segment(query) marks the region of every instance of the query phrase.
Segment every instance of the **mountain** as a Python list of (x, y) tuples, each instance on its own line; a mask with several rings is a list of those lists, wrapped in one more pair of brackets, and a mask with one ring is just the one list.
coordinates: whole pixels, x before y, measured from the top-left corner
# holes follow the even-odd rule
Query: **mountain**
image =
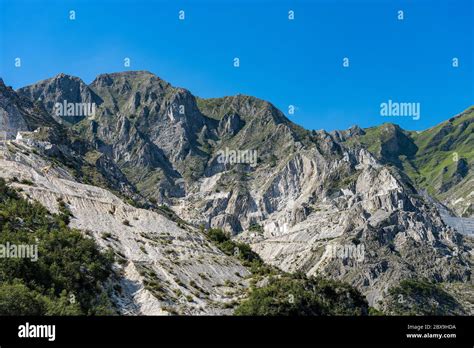
[(430, 129), (420, 132), (412, 132), (404, 131), (395, 125), (387, 124), (367, 129), (364, 135), (357, 137), (356, 141), (364, 145), (381, 161), (397, 166), (410, 177), (416, 187), (427, 190), (429, 194), (445, 204), (460, 216), (469, 217), (474, 217), (473, 197), (474, 187), (473, 173), (474, 151), (474, 106), (462, 113)]
[[(107, 290), (121, 314), (159, 315), (171, 313), (190, 314), (230, 314), (232, 305), (248, 285), (249, 272), (237, 259), (227, 256), (201, 234), (158, 210), (136, 208), (106, 189), (81, 183), (69, 173), (67, 167), (59, 163), (51, 162), (50, 157), (40, 152), (39, 148), (20, 141), (10, 141), (11, 151), (0, 150), (0, 178), (7, 180), (10, 186), (31, 202), (39, 203), (53, 213), (68, 212), (70, 228), (81, 231), (86, 238), (94, 240), (100, 249), (112, 252), (117, 262)], [(0, 261), (0, 276), (4, 282), (2, 265)], [(4, 226), (0, 216), (0, 226)], [(47, 256), (39, 254), (39, 258)]]
[(10, 88), (6, 86), (0, 77), (0, 123), (1, 131), (5, 132), (3, 139), (9, 139), (15, 136), (18, 131), (27, 131), (36, 129), (39, 127), (53, 127), (57, 124), (45, 109), (42, 103), (35, 102), (18, 94)]
[[(27, 194), (54, 211), (58, 192), (63, 192), (73, 215), (70, 225), (90, 233), (101, 247), (111, 247), (128, 262), (124, 270), (126, 280), (144, 287), (154, 279), (163, 284), (164, 294), (149, 293), (143, 298), (133, 300), (132, 290), (123, 301), (141, 309), (130, 313), (160, 313), (164, 300), (172, 301), (169, 292), (175, 290), (196, 297), (189, 303), (179, 306), (175, 298), (172, 309), (181, 313), (230, 313), (211, 303), (235, 303), (246, 296), (248, 268), (229, 251), (239, 245), (249, 245), (266, 264), (282, 272), (335, 279), (351, 284), (366, 297), (370, 306), (392, 313), (400, 313), (389, 295), (407, 289), (425, 289), (425, 281), (439, 288), (432, 290), (443, 303), (443, 314), (471, 313), (472, 307), (463, 290), (472, 288), (473, 240), (469, 235), (472, 212), (472, 132), (473, 108), (433, 128), (420, 133), (407, 131), (391, 123), (363, 130), (356, 126), (344, 131), (308, 131), (294, 124), (269, 102), (245, 95), (207, 99), (195, 97), (186, 89), (174, 87), (150, 72), (132, 71), (99, 75), (89, 86), (78, 78), (62, 74), (16, 91), (1, 85), (2, 117), (14, 131), (32, 131), (43, 124), (62, 136), (39, 139), (37, 133), (30, 133), (30, 140), (8, 140), (4, 167), (19, 167), (12, 151), (31, 154), (22, 160), (21, 173), (3, 170), (0, 174), (7, 179), (21, 174), (36, 186), (43, 182), (41, 191), (28, 187)], [(65, 102), (76, 104), (94, 104), (94, 114), (72, 118), (55, 114), (55, 105)], [(217, 249), (205, 238), (205, 231), (218, 228), (233, 236)], [(226, 299), (213, 290), (220, 278), (233, 283), (234, 295)], [(170, 232), (170, 249), (177, 253), (178, 265), (173, 265), (163, 257), (166, 231)], [(188, 294), (178, 282), (169, 282), (173, 274), (184, 284), (193, 281), (203, 292)], [(138, 279), (139, 260), (144, 260), (150, 278), (145, 282)], [(56, 171), (41, 172), (37, 163), (55, 163)], [(203, 261), (201, 270), (190, 270), (192, 260), (194, 254)], [(211, 280), (207, 285), (198, 274), (209, 274)], [(430, 312), (427, 306), (416, 310), (423, 314)], [(34, 116), (41, 115), (40, 122), (29, 121)], [(32, 113), (32, 105), (36, 105), (40, 113)], [(424, 302), (415, 296), (410, 302)], [(421, 281), (406, 285), (404, 280)], [(217, 262), (209, 253), (223, 259)], [(209, 299), (200, 302), (207, 291)]]
[(85, 117), (83, 116), (61, 117), (55, 108), (56, 104), (71, 103), (95, 103), (99, 105), (103, 102), (81, 79), (63, 74), (60, 74), (55, 77), (47, 80), (42, 81), (34, 85), (19, 89), (18, 94), (33, 101), (40, 101), (44, 107), (57, 122), (61, 123), (65, 122), (72, 123), (78, 122)]

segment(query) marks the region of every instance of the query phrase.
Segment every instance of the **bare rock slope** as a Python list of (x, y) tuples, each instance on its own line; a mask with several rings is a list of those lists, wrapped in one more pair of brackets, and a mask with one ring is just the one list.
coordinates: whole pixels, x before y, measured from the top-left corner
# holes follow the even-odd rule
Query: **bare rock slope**
[[(459, 228), (455, 214), (472, 218), (473, 109), (420, 134), (405, 131), (391, 123), (363, 130), (356, 126), (344, 131), (308, 131), (294, 124), (269, 102), (245, 95), (208, 99), (196, 98), (186, 89), (174, 87), (149, 72), (132, 71), (100, 75), (88, 86), (78, 78), (62, 74), (15, 92), (0, 83), (0, 117), (20, 130), (33, 130), (40, 119), (54, 129), (69, 127), (63, 133), (68, 140), (60, 152), (46, 151), (43, 160), (64, 163), (75, 157), (94, 166), (88, 170), (102, 175), (97, 185), (109, 188), (125, 197), (144, 203), (148, 210), (134, 208), (104, 189), (78, 184), (86, 181), (82, 175), (72, 175), (70, 168), (56, 169), (55, 179), (41, 172), (32, 148), (15, 152), (27, 163), (34, 185), (24, 191), (53, 209), (59, 192), (70, 192), (69, 204), (74, 217), (72, 224), (91, 233), (101, 245), (115, 248), (128, 262), (123, 270), (129, 282), (123, 287), (131, 290), (141, 273), (143, 287), (157, 298), (184, 313), (213, 313), (224, 310), (245, 286), (245, 269), (235, 260), (220, 253), (195, 230), (197, 226), (222, 228), (239, 240), (247, 242), (267, 262), (285, 271), (327, 276), (349, 282), (363, 292), (376, 308), (389, 290), (405, 279), (421, 279), (444, 284), (446, 289), (453, 289), (449, 284), (462, 284), (472, 288), (473, 243), (470, 234)], [(98, 105), (95, 114), (68, 125), (51, 120), (52, 105), (65, 99), (75, 102), (94, 102)], [(179, 226), (152, 210), (159, 204), (164, 204), (186, 222)], [(9, 169), (21, 165), (21, 161), (8, 156)], [(159, 308), (149, 299), (138, 301), (147, 308)], [(145, 278), (147, 274), (159, 279), (164, 288)], [(55, 140), (50, 137), (46, 146), (57, 148)], [(450, 208), (451, 220), (438, 202)], [(48, 190), (41, 191), (40, 181), (47, 183)], [(21, 142), (10, 142), (10, 147), (22, 147)], [(207, 281), (204, 268), (213, 274)], [(255, 157), (241, 157), (242, 153), (252, 153)], [(223, 283), (232, 284), (227, 288), (217, 286)], [(136, 303), (125, 299), (123, 303)]]
[(117, 266), (117, 275), (114, 298), (122, 313), (154, 315), (174, 313), (187, 314), (230, 314), (232, 305), (248, 285), (246, 278), (250, 273), (237, 260), (224, 254), (209, 242), (204, 235), (192, 227), (177, 224), (157, 212), (133, 207), (105, 189), (76, 182), (66, 169), (53, 165), (46, 159), (35, 154), (32, 148), (24, 143), (12, 140), (0, 143), (0, 176), (11, 182), (13, 187), (20, 189), (25, 197), (39, 202), (53, 212), (57, 212), (59, 201), (65, 202), (72, 215), (70, 226), (78, 229), (94, 239), (104, 249), (111, 248), (120, 260)]

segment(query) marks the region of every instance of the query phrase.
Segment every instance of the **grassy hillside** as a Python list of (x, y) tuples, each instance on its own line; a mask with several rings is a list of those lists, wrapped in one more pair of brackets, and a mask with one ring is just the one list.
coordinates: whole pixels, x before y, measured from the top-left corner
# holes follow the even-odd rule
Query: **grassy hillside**
[(465, 187), (464, 192), (460, 192), (460, 198), (466, 199), (468, 194), (472, 192), (473, 184), (468, 182), (473, 178), (474, 150), (474, 107), (472, 107), (460, 115), (423, 132), (411, 134), (418, 149), (416, 156), (412, 162), (417, 170), (417, 176), (414, 177), (422, 188), (426, 188), (431, 194), (443, 197), (449, 195), (449, 191), (453, 189), (455, 185), (460, 184)]
[(386, 123), (380, 126), (365, 129), (365, 134), (351, 138), (346, 142), (350, 145), (358, 144), (365, 147), (383, 162), (394, 165), (405, 172), (416, 186), (421, 189), (425, 189), (433, 196), (450, 206), (461, 215), (469, 216), (474, 213), (472, 207), (474, 184), (474, 107), (471, 107), (461, 114), (423, 132), (405, 131), (396, 125)]

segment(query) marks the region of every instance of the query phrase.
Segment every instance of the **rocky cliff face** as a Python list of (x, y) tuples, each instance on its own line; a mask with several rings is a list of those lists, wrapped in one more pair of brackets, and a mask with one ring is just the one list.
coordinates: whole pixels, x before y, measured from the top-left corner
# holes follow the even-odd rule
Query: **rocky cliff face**
[(11, 87), (6, 86), (0, 77), (0, 131), (6, 133), (0, 138), (5, 139), (10, 139), (16, 136), (18, 131), (31, 131), (40, 127), (50, 126), (54, 127), (56, 124), (53, 119), (45, 109), (42, 103), (37, 103), (16, 93)]
[[(442, 283), (468, 283), (472, 280), (473, 242), (448, 220), (441, 204), (452, 214), (471, 216), (472, 197), (472, 109), (440, 126), (419, 134), (408, 132), (389, 124), (363, 130), (357, 127), (342, 132), (308, 131), (292, 123), (270, 103), (248, 96), (207, 99), (195, 98), (188, 90), (173, 87), (149, 72), (127, 72), (101, 75), (88, 86), (78, 79), (64, 75), (21, 89), (18, 94), (6, 89), (1, 96), (3, 100), (32, 99), (40, 97), (39, 108), (51, 112), (51, 105), (66, 97), (77, 102), (96, 100), (98, 108), (92, 117), (83, 118), (67, 129), (66, 137), (77, 141), (64, 144), (62, 153), (70, 153), (71, 144), (81, 141), (86, 150), (76, 152), (78, 158), (92, 165), (107, 180), (94, 183), (111, 189), (151, 209), (157, 204), (165, 204), (192, 226), (221, 227), (248, 244), (267, 262), (289, 272), (302, 271), (310, 275), (319, 274), (347, 281), (360, 289), (367, 297), (371, 305), (377, 306), (390, 288), (407, 278), (421, 278)], [(118, 218), (108, 212), (114, 199), (101, 190), (100, 200), (108, 203), (74, 202), (72, 209), (78, 217), (73, 222), (78, 228), (91, 230), (103, 245), (115, 245), (112, 239), (108, 244), (97, 236), (105, 230), (114, 233), (118, 250), (127, 258), (166, 261), (155, 251), (139, 252), (141, 245), (162, 237), (156, 226), (166, 223), (149, 211), (123, 206), (123, 202), (114, 203)], [(182, 255), (190, 256), (184, 250), (187, 244), (198, 242), (187, 235), (194, 229), (174, 227), (171, 240), (182, 238)], [(2, 114), (17, 121), (16, 128), (22, 131), (25, 111), (18, 112), (4, 105)], [(238, 283), (231, 275), (240, 266), (227, 259), (229, 269), (215, 271), (215, 283), (220, 275)], [(195, 252), (206, 256), (202, 267), (216, 268), (205, 246)], [(85, 197), (90, 190), (77, 183), (78, 197)], [(158, 275), (174, 265), (168, 263), (152, 270)], [(444, 161), (455, 152), (458, 156), (455, 165)], [(187, 313), (199, 312), (193, 304), (181, 310)], [(129, 235), (138, 233), (140, 242), (132, 243)], [(141, 233), (158, 233), (147, 240)], [(52, 195), (44, 204), (54, 207)], [(77, 174), (67, 180), (84, 181)], [(94, 223), (86, 214), (86, 209), (94, 214)], [(38, 200), (51, 194), (35, 193)], [(197, 272), (180, 270), (191, 277)], [(206, 291), (219, 298), (211, 289), (213, 282)], [(203, 309), (201, 313), (211, 313), (214, 309)], [(125, 219), (133, 226), (122, 225)], [(117, 189), (121, 182), (127, 188)]]
[(78, 229), (94, 239), (104, 249), (111, 249), (118, 259), (113, 297), (121, 312), (128, 315), (205, 314), (230, 314), (232, 307), (248, 285), (246, 278), (250, 272), (235, 259), (224, 254), (207, 240), (205, 236), (194, 228), (174, 222), (157, 212), (133, 207), (105, 189), (79, 183), (69, 174), (67, 168), (52, 165), (47, 158), (35, 154), (33, 148), (23, 142), (9, 141), (10, 151), (0, 150), (0, 177), (7, 179), (28, 199), (39, 202), (53, 212), (58, 212), (59, 202), (64, 202), (72, 215), (70, 226)]
[(448, 207), (459, 216), (472, 217), (473, 213), (472, 205), (474, 188), (473, 184), (474, 108), (471, 107), (464, 112), (430, 129), (420, 132), (407, 132), (394, 125), (387, 124), (367, 129), (365, 133), (351, 138), (347, 141), (365, 146), (383, 163), (394, 165), (407, 175), (417, 188), (424, 189), (432, 196)]
[[(103, 101), (83, 82), (79, 78), (59, 73), (56, 77), (42, 81), (36, 84), (22, 88), (17, 91), (20, 96), (27, 98), (32, 101), (40, 102), (53, 118), (60, 123), (74, 123), (84, 119), (85, 115), (74, 114), (70, 115), (67, 114), (67, 105), (73, 103), (84, 103), (100, 105)], [(57, 103), (62, 105), (67, 104), (61, 115), (55, 108)]]

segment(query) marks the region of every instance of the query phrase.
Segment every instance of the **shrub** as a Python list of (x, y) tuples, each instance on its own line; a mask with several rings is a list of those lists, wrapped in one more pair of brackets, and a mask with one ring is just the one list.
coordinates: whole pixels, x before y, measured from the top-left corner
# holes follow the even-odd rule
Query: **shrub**
[(0, 314), (3, 315), (40, 315), (44, 312), (46, 305), (45, 298), (35, 291), (31, 290), (19, 280), (17, 280), (13, 283), (6, 283), (0, 284)]
[(249, 226), (249, 231), (257, 232), (262, 233), (264, 232), (263, 227), (257, 223), (255, 223)]
[(245, 265), (250, 267), (252, 264), (257, 267), (257, 262), (259, 265), (263, 265), (263, 262), (257, 254), (251, 250), (250, 246), (244, 243), (239, 243), (232, 241), (226, 233), (220, 229), (210, 229), (207, 233), (210, 240), (214, 242), (219, 249), (228, 255), (232, 255), (238, 258), (243, 261)]
[(57, 199), (59, 215), (66, 225), (68, 225), (70, 221), (70, 218), (74, 216), (73, 215), (69, 209), (69, 208), (65, 202), (60, 198)]
[[(113, 307), (105, 292), (104, 285), (112, 273), (112, 265), (113, 259), (110, 254), (101, 252), (93, 240), (82, 235), (80, 231), (68, 228), (61, 214), (52, 214), (44, 207), (38, 203), (31, 203), (21, 198), (0, 179), (0, 244), (6, 244), (7, 241), (13, 244), (33, 244), (38, 246), (38, 258), (35, 262), (28, 258), (0, 258), (0, 315), (16, 314), (21, 315), (59, 315), (80, 314), (85, 315), (114, 314)], [(74, 303), (68, 300), (70, 295), (74, 295)]]
[(210, 240), (215, 242), (218, 243), (222, 243), (229, 240), (230, 239), (228, 235), (224, 233), (221, 229), (209, 229), (207, 233), (208, 236)]
[(387, 314), (398, 315), (464, 315), (466, 314), (457, 300), (439, 286), (424, 280), (406, 279), (408, 280), (402, 280), (398, 286), (390, 288), (387, 296), (382, 302), (382, 306)]
[(308, 278), (301, 274), (294, 275), (283, 275), (279, 277), (270, 277), (267, 285), (259, 288), (253, 288), (248, 298), (241, 303), (235, 310), (235, 315), (278, 316), (303, 316), (326, 315), (366, 315), (368, 312), (368, 305), (366, 299), (361, 295), (359, 291), (349, 285), (337, 281), (327, 280), (320, 278)]
[(101, 238), (104, 239), (108, 239), (112, 237), (112, 234), (109, 232), (104, 232), (101, 234)]

